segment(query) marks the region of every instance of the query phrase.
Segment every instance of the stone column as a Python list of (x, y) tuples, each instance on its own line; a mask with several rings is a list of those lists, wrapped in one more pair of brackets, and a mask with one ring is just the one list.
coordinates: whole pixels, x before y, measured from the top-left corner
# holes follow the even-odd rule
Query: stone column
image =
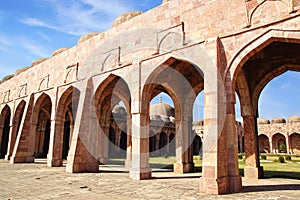
[(127, 117), (127, 150), (126, 155), (125, 168), (130, 169), (132, 164), (132, 132), (131, 127), (132, 129), (132, 123), (130, 115), (128, 116)]
[(63, 165), (62, 153), (64, 132), (64, 127), (63, 116), (60, 116), (61, 119), (60, 120), (56, 120), (56, 112), (57, 112), (55, 104), (52, 104), (51, 118), (51, 122), (50, 137), (49, 150), (47, 156), (47, 166), (52, 167), (58, 167)]
[(149, 134), (149, 118), (148, 114), (140, 113), (133, 113), (132, 116), (132, 163), (130, 171), (130, 178), (137, 180), (149, 179), (152, 175), (151, 174), (151, 170), (149, 167), (149, 138), (148, 140)]
[(34, 102), (34, 96), (32, 95), (29, 100), (25, 107), (24, 112), (24, 120), (22, 120), (20, 126), (13, 152), (10, 161), (10, 163), (23, 163), (28, 162), (26, 163), (34, 162), (34, 145), (36, 129), (36, 125), (34, 125), (30, 123), (30, 119), (32, 115), (32, 111)]
[[(235, 97), (234, 95), (230, 90), (227, 95), (227, 110), (225, 122), (225, 129), (227, 142), (228, 164), (228, 174), (229, 178), (230, 190), (232, 192), (237, 192), (241, 191), (242, 187), (242, 181), (241, 177), (239, 173), (238, 158), (238, 135), (236, 126), (235, 105)], [(242, 149), (242, 144), (241, 147)]]
[[(232, 123), (236, 119), (233, 119), (233, 115), (229, 115), (234, 111), (229, 112), (227, 111), (228, 107), (228, 103), (226, 87), (224, 80), (219, 71), (223, 69), (225, 59), (223, 59), (224, 53), (221, 42), (219, 38), (212, 38), (204, 44), (207, 53), (205, 61), (206, 68), (204, 72), (204, 130), (203, 151), (202, 176), (200, 179), (200, 192), (210, 194), (221, 194), (237, 192), (241, 191), (241, 182), (236, 170), (237, 155), (236, 138), (232, 141), (228, 141), (235, 136)], [(229, 170), (229, 166), (234, 168)], [(228, 82), (230, 83), (231, 79), (229, 78)], [(229, 159), (232, 159), (229, 164)]]
[(194, 170), (193, 156), (192, 153), (190, 146), (192, 145), (192, 140), (191, 121), (191, 117), (189, 117), (181, 116), (180, 120), (176, 120), (176, 162), (174, 165), (174, 172), (177, 173), (184, 173), (193, 172)]
[(257, 123), (256, 125), (257, 118), (253, 116), (243, 116), (244, 131), (245, 143), (245, 148), (246, 166), (244, 170), (244, 174), (245, 178), (254, 179), (258, 179), (263, 177), (263, 167), (260, 166), (259, 153), (258, 139), (257, 128)]
[[(95, 107), (91, 98), (93, 89), (92, 81), (88, 80), (86, 84), (86, 88), (81, 87), (77, 86), (80, 90), (80, 96), (78, 104), (77, 113), (74, 125), (74, 130), (71, 145), (68, 156), (67, 161), (66, 171), (71, 173), (86, 172), (98, 172), (99, 168), (98, 157), (99, 153), (97, 148), (99, 140), (98, 130), (99, 126), (97, 120)], [(81, 83), (82, 85), (85, 83)]]
[(290, 140), (288, 133), (285, 135), (286, 139), (286, 146), (287, 154), (291, 154)]
[[(10, 125), (9, 138), (7, 152), (4, 159), (8, 161), (9, 159), (10, 161), (10, 158), (13, 148), (15, 144), (14, 139), (14, 137), (16, 137), (13, 131), (14, 125)], [(3, 128), (4, 127), (0, 128), (1, 130), (2, 133)], [(2, 138), (2, 134), (0, 134), (1, 139)], [(13, 119), (14, 117), (15, 116), (10, 117)]]
[(109, 148), (109, 129), (110, 127), (108, 123), (107, 124), (103, 123), (100, 127), (100, 148), (99, 157), (98, 159), (101, 164), (107, 164), (109, 160), (108, 156)]
[(274, 152), (273, 147), (272, 138), (269, 138), (269, 139), (270, 153), (273, 154)]

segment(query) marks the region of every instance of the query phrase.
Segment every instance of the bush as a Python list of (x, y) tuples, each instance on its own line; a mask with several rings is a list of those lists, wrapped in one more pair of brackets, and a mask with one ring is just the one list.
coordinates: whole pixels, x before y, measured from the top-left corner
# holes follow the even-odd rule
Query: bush
[(285, 161), (283, 156), (279, 156), (279, 161), (280, 163), (284, 163)]
[(261, 160), (266, 160), (267, 158), (267, 156), (265, 155), (261, 155)]
[(279, 149), (281, 154), (282, 153), (287, 153), (286, 145), (284, 144), (280, 144)]
[(291, 157), (292, 156), (286, 155), (285, 158), (286, 161), (291, 161), (292, 160)]
[(238, 157), (238, 159), (243, 159), (243, 155), (239, 154)]

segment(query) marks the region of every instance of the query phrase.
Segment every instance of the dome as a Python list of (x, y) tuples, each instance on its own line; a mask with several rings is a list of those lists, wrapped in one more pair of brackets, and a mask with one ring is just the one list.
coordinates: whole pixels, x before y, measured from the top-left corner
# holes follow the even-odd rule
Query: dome
[(63, 52), (64, 51), (68, 50), (70, 48), (61, 48), (56, 50), (52, 53), (51, 57), (53, 57)]
[(38, 59), (34, 61), (33, 62), (31, 66), (32, 67), (41, 63), (48, 59), (49, 58), (41, 58), (39, 59)]
[(256, 121), (258, 121), (258, 124), (270, 124), (270, 121), (268, 119), (260, 118)]
[(130, 20), (131, 19), (143, 13), (138, 11), (134, 11), (132, 12), (128, 12), (124, 14), (120, 15), (122, 16), (117, 17), (113, 23), (112, 27), (115, 27), (120, 24)]
[(291, 123), (293, 123), (300, 122), (300, 117), (298, 116), (293, 116), (289, 118), (288, 117), (288, 122)]
[(93, 32), (86, 34), (81, 37), (78, 41), (77, 44), (80, 44), (89, 39), (97, 35), (99, 35), (99, 32)]
[(121, 105), (117, 105), (113, 108), (112, 112), (115, 116), (116, 113), (116, 115), (120, 115), (125, 116), (127, 115), (126, 109), (122, 106)]
[(286, 123), (286, 120), (283, 118), (274, 118), (273, 120), (272, 118), (272, 123)]
[(17, 75), (29, 69), (31, 67), (23, 67), (25, 68), (21, 68), (17, 70), (16, 69), (15, 75)]
[(154, 104), (150, 106), (150, 119), (154, 120), (159, 118), (164, 121), (168, 121), (170, 117), (174, 117), (174, 108), (171, 106), (165, 103), (161, 102)]

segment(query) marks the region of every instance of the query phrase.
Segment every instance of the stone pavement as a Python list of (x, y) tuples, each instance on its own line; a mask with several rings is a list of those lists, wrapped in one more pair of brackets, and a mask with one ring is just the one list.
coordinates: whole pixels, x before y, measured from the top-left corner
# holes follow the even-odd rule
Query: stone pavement
[(129, 199), (221, 199), (300, 199), (300, 180), (282, 179), (266, 179), (255, 181), (243, 180), (244, 189), (242, 193), (218, 196), (214, 195), (207, 195), (198, 193), (199, 178), (201, 174), (197, 173), (193, 174), (178, 175), (171, 172), (153, 172), (154, 178), (150, 180), (136, 181), (129, 179), (128, 173), (120, 172), (113, 172), (91, 173), (74, 174), (66, 173), (64, 167), (56, 168), (48, 168), (45, 163), (21, 164), (12, 165), (5, 161), (0, 160), (0, 199), (89, 199), (120, 199), (124, 200)]

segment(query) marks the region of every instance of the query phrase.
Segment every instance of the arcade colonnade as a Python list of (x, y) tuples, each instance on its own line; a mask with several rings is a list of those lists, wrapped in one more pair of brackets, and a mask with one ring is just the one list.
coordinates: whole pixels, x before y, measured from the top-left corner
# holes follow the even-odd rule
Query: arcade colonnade
[[(106, 32), (89, 34), (82, 37), (76, 46), (56, 52), (50, 58), (37, 61), (25, 71), (0, 84), (0, 122), (1, 156), (13, 163), (33, 162), (35, 158), (47, 156), (47, 165), (51, 167), (62, 166), (63, 159), (67, 158), (66, 171), (74, 173), (83, 172), (98, 172), (100, 163), (106, 163), (108, 158), (110, 120), (113, 108), (122, 100), (127, 112), (127, 146), (126, 165), (130, 170), (130, 178), (139, 180), (152, 178), (149, 166), (149, 108), (151, 99), (161, 92), (167, 93), (173, 100), (175, 110), (176, 154), (175, 173), (193, 172), (192, 147), (192, 137), (193, 105), (198, 94), (204, 89), (204, 130), (205, 136), (203, 142), (203, 169), (200, 181), (200, 191), (205, 193), (220, 194), (240, 191), (242, 186), (238, 168), (238, 143), (235, 122), (235, 91), (240, 99), (243, 120), (246, 162), (245, 177), (258, 179), (263, 176), (263, 170), (259, 162), (259, 153), (257, 125), (259, 95), (269, 81), (289, 70), (299, 71), (300, 24), (297, 1), (289, 1), (288, 5), (275, 1), (256, 2), (224, 1), (209, 1), (204, 5), (202, 1), (172, 0), (116, 26)], [(214, 18), (202, 10), (215, 12)], [(245, 6), (249, 3), (247, 8), (250, 14), (245, 16)], [(219, 7), (226, 8), (219, 12)], [(195, 19), (202, 21), (195, 24)], [(236, 18), (245, 19), (238, 22)], [(235, 24), (231, 28), (227, 24)], [(191, 20), (190, 15), (196, 16)]]

